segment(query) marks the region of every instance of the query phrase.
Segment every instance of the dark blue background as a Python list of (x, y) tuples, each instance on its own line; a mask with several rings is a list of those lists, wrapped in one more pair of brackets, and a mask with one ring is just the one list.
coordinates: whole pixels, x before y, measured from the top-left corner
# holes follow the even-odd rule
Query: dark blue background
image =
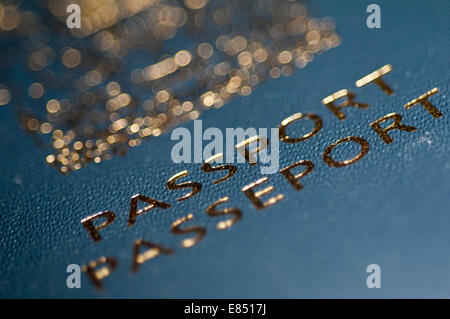
[[(318, 135), (303, 143), (280, 146), (280, 165), (284, 166), (300, 159), (311, 159), (317, 166), (303, 181), (305, 190), (296, 193), (279, 173), (268, 178), (277, 193), (284, 193), (285, 199), (264, 211), (256, 211), (239, 189), (260, 177), (259, 168), (240, 164), (238, 173), (230, 180), (217, 186), (212, 185), (213, 176), (201, 172), (199, 164), (173, 164), (170, 159), (171, 142), (169, 134), (153, 139), (128, 152), (124, 158), (117, 157), (100, 165), (93, 164), (65, 177), (44, 163), (47, 151), (41, 149), (20, 129), (10, 106), (1, 106), (0, 207), (0, 296), (7, 297), (309, 297), (450, 297), (450, 223), (449, 77), (449, 25), (450, 3), (446, 1), (377, 1), (382, 11), (382, 29), (368, 29), (365, 25), (367, 5), (373, 1), (319, 1), (308, 6), (316, 17), (333, 16), (343, 44), (324, 53), (294, 75), (262, 84), (248, 97), (237, 98), (222, 108), (203, 113), (203, 127), (277, 127), (284, 118), (296, 112), (314, 112), (322, 117), (325, 126)], [(118, 269), (104, 281), (106, 290), (98, 294), (83, 274), (81, 289), (67, 289), (65, 268), (70, 263), (84, 264), (103, 255), (115, 256), (119, 263)], [(321, 159), (323, 149), (332, 142), (349, 134), (365, 137), (371, 145), (370, 153), (356, 164), (342, 168), (329, 168)], [(319, 101), (341, 88), (354, 89), (359, 100), (371, 104), (368, 110), (347, 109), (348, 120), (340, 123)], [(178, 249), (181, 236), (172, 236), (169, 231), (172, 221), (193, 212), (195, 223), (207, 226), (208, 233), (202, 242), (190, 249)], [(176, 248), (176, 255), (169, 257), (161, 256), (142, 265), (136, 275), (130, 274), (133, 241), (142, 238)], [(230, 206), (239, 207), (244, 213), (242, 221), (226, 231), (215, 230), (217, 220), (206, 215), (203, 209), (221, 196), (230, 196)], [(394, 144), (387, 145), (370, 129), (369, 123), (390, 112), (402, 113), (405, 123), (419, 127), (415, 133), (393, 132)], [(135, 227), (126, 228), (130, 196), (139, 193), (170, 202), (174, 206), (166, 211), (155, 210), (138, 217)], [(198, 195), (182, 203), (175, 202), (182, 192), (165, 190), (164, 185), (169, 177), (184, 169), (189, 169), (191, 179), (203, 183), (203, 189)], [(94, 244), (80, 224), (82, 218), (107, 208), (118, 214), (115, 223), (101, 232), (103, 240)], [(393, 64), (393, 71), (384, 78), (395, 90), (395, 96), (387, 97), (374, 85), (356, 89), (354, 84), (357, 79), (388, 63)], [(420, 106), (404, 111), (403, 104), (437, 86), (441, 91), (429, 100), (445, 114), (441, 119), (434, 119)], [(373, 263), (380, 264), (382, 272), (382, 288), (370, 290), (366, 286), (366, 266)], [(193, 123), (184, 125), (192, 131)]]

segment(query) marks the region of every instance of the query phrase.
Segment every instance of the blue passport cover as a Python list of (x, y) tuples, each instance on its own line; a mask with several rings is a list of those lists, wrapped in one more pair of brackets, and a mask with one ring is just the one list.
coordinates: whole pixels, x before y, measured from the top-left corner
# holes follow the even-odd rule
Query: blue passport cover
[[(314, 17), (334, 17), (341, 44), (316, 57), (304, 68), (291, 75), (262, 83), (248, 96), (237, 97), (221, 108), (207, 111), (200, 116), (204, 128), (276, 128), (283, 119), (295, 113), (313, 112), (323, 119), (323, 128), (316, 136), (304, 142), (293, 144), (280, 143), (280, 168), (302, 159), (314, 162), (315, 169), (301, 181), (304, 188), (297, 192), (280, 173), (266, 176), (275, 189), (272, 195), (283, 193), (283, 200), (261, 211), (256, 209), (242, 191), (243, 187), (263, 177), (258, 166), (237, 163), (238, 171), (231, 179), (216, 185), (212, 182), (223, 173), (203, 173), (199, 163), (173, 163), (170, 156), (173, 143), (168, 132), (106, 162), (88, 165), (68, 175), (63, 175), (45, 163), (48, 150), (38, 146), (19, 126), (16, 114), (10, 105), (0, 107), (0, 166), (1, 170), (0, 191), (0, 297), (37, 298), (210, 298), (233, 297), (244, 298), (450, 297), (450, 223), (449, 74), (449, 26), (450, 2), (442, 1), (377, 1), (381, 9), (381, 28), (369, 29), (366, 25), (368, 1), (325, 1), (307, 3)], [(330, 167), (321, 159), (325, 147), (345, 136), (361, 136), (370, 143), (369, 153), (359, 161), (346, 167)], [(84, 265), (103, 256), (113, 256), (117, 261), (117, 268), (102, 281), (104, 289), (98, 292), (83, 272), (80, 289), (68, 289), (66, 267), (70, 264)], [(356, 100), (370, 104), (367, 109), (345, 108), (347, 120), (341, 121), (321, 103), (322, 99), (341, 89), (348, 89), (356, 94)], [(242, 219), (227, 230), (216, 230), (217, 219), (204, 213), (207, 206), (224, 195), (230, 198), (227, 206), (242, 210)], [(133, 244), (138, 237), (174, 249), (173, 255), (161, 255), (142, 264), (136, 273), (130, 272), (133, 256)], [(195, 216), (188, 224), (206, 227), (206, 237), (191, 248), (180, 248), (182, 237), (170, 233), (172, 222), (188, 214)], [(417, 127), (416, 132), (390, 131), (394, 142), (387, 145), (368, 124), (392, 112), (402, 114), (403, 123)], [(134, 227), (127, 227), (130, 198), (137, 193), (169, 203), (173, 207), (153, 210), (139, 216)], [(104, 209), (116, 213), (115, 222), (100, 231), (102, 241), (94, 242), (79, 221)], [(165, 184), (170, 177), (183, 170), (189, 170), (188, 180), (199, 182), (203, 187), (199, 193), (186, 201), (176, 201), (186, 190), (167, 190)], [(357, 80), (386, 64), (392, 65), (392, 71), (382, 77), (396, 93), (389, 97), (373, 83), (360, 88), (354, 86)], [(420, 104), (407, 110), (402, 106), (435, 87), (440, 91), (428, 99), (444, 115), (436, 120)], [(368, 289), (366, 266), (377, 263), (381, 269), (381, 289)], [(193, 133), (194, 122), (182, 124)]]

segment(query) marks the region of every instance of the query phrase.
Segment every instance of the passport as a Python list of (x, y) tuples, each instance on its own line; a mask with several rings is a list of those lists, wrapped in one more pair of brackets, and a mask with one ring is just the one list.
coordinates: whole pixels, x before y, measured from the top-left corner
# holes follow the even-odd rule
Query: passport
[[(45, 68), (37, 78), (29, 69), (38, 63), (14, 58), (23, 55), (23, 47), (7, 32), (14, 23), (13, 10), (2, 2), (2, 33), (1, 117), (0, 244), (0, 297), (5, 298), (432, 298), (447, 298), (450, 294), (449, 214), (450, 174), (449, 124), (449, 24), (450, 4), (446, 1), (377, 1), (381, 14), (381, 28), (368, 28), (369, 1), (324, 1), (305, 2), (308, 12), (314, 18), (332, 17), (339, 40), (295, 70), (279, 68), (258, 73), (270, 78), (223, 102), (224, 106), (208, 108), (182, 120), (175, 120), (146, 140), (135, 139), (126, 152), (117, 151), (108, 160), (100, 155), (91, 161), (73, 160), (81, 166), (61, 171), (66, 165), (55, 166), (54, 144), (28, 128), (23, 116), (46, 108), (49, 112), (64, 105), (42, 99), (30, 99), (26, 95), (40, 94), (40, 86), (30, 84), (49, 80)], [(175, 163), (170, 155), (176, 142), (170, 138), (174, 126), (185, 128), (194, 135), (196, 120), (201, 120), (203, 128), (275, 128), (285, 119), (297, 113), (318, 115), (323, 123), (320, 131), (308, 140), (296, 143), (279, 143), (279, 169), (301, 160), (314, 162), (314, 169), (299, 180), (304, 188), (297, 190), (281, 173), (261, 175), (260, 164), (236, 163), (237, 171), (229, 180), (213, 184), (224, 172), (203, 172), (201, 163)], [(348, 135), (362, 137), (370, 146), (363, 158), (343, 167), (332, 167), (324, 159), (325, 148)], [(343, 108), (346, 119), (341, 121), (322, 101), (342, 89), (354, 92), (354, 100), (369, 106)], [(370, 124), (391, 113), (401, 114), (403, 124), (415, 127), (416, 131), (392, 130), (388, 132), (393, 141), (388, 144)], [(283, 198), (258, 210), (242, 188), (264, 177), (269, 179), (260, 187), (273, 185), (274, 191), (261, 197), (262, 202), (282, 193)], [(229, 197), (219, 208), (238, 208), (241, 218), (221, 231), (216, 225), (225, 217), (214, 217), (204, 212), (212, 203), (223, 197)], [(80, 221), (99, 212), (112, 211), (116, 219), (98, 231), (101, 238), (96, 242)], [(165, 184), (173, 175), (186, 170), (190, 173), (181, 180), (201, 183), (201, 189), (187, 200), (177, 201), (191, 189), (168, 189)], [(55, 42), (62, 41), (62, 47), (91, 42), (111, 25), (101, 25), (87, 34), (74, 34), (72, 40), (61, 40), (48, 29), (46, 34)], [(386, 65), (393, 69), (381, 77), (394, 93), (389, 96), (373, 82), (358, 88), (356, 81)], [(142, 199), (135, 208), (143, 209), (129, 227), (130, 201), (137, 193), (160, 202), (147, 212)], [(436, 118), (419, 103), (406, 110), (403, 106), (434, 88), (439, 90), (427, 99), (443, 115)], [(331, 155), (341, 162), (365, 151), (357, 145), (336, 146)], [(124, 87), (145, 99), (149, 93), (121, 73), (107, 73), (112, 81), (129, 83)], [(53, 10), (33, 4), (26, 8), (57, 25), (65, 23)], [(68, 288), (68, 265), (82, 265), (80, 288)], [(113, 58), (140, 68), (151, 63), (132, 51), (128, 56)], [(136, 263), (136, 243), (138, 239), (160, 245), (152, 248)], [(379, 265), (381, 288), (369, 288), (369, 265)], [(166, 45), (189, 48), (197, 39), (183, 36)], [(98, 266), (102, 289), (97, 289), (89, 274), (89, 266)], [(50, 91), (58, 101), (69, 97), (72, 91), (63, 86)], [(288, 132), (305, 134), (315, 126), (301, 128), (300, 123), (289, 128)], [(109, 23), (125, 25), (137, 12), (133, 12)], [(198, 80), (182, 94), (211, 84)], [(200, 154), (205, 143), (196, 144), (192, 140), (192, 154)], [(77, 52), (69, 51), (66, 66), (77, 61)], [(189, 56), (180, 55), (174, 60), (180, 68)], [(217, 35), (207, 31), (203, 36), (212, 43)], [(54, 68), (61, 82), (72, 80)], [(183, 1), (188, 10), (195, 5), (197, 1)], [(75, 125), (72, 114), (63, 125)], [(102, 257), (114, 259), (113, 263), (102, 264)], [(87, 119), (98, 119), (86, 108)], [(184, 221), (176, 233), (174, 221)], [(149, 67), (147, 77), (155, 76)], [(192, 231), (183, 233), (189, 227), (198, 227)], [(22, 96), (20, 87), (27, 88)]]

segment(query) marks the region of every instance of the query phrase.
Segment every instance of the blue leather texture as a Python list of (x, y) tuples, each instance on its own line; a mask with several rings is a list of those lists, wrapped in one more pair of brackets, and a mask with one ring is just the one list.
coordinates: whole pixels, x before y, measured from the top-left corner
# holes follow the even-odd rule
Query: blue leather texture
[[(19, 126), (12, 107), (4, 106), (0, 108), (0, 195), (0, 297), (24, 298), (333, 298), (450, 297), (450, 149), (449, 145), (450, 43), (450, 3), (444, 0), (430, 1), (377, 1), (381, 8), (382, 26), (379, 30), (366, 28), (366, 8), (372, 1), (324, 1), (308, 3), (313, 16), (332, 16), (336, 22), (336, 30), (343, 40), (341, 44), (317, 57), (305, 68), (291, 76), (269, 81), (258, 86), (250, 96), (236, 98), (222, 108), (205, 112), (201, 117), (204, 128), (277, 127), (283, 119), (297, 112), (314, 112), (323, 119), (323, 128), (317, 135), (304, 142), (293, 144), (280, 143), (280, 168), (302, 159), (313, 161), (316, 168), (301, 181), (305, 189), (298, 192), (279, 174), (270, 175), (268, 184), (275, 187), (273, 194), (284, 193), (284, 199), (262, 211), (256, 210), (240, 189), (262, 177), (258, 167), (238, 163), (238, 172), (229, 180), (217, 185), (211, 183), (222, 173), (203, 173), (200, 164), (174, 164), (169, 154), (175, 142), (170, 140), (170, 132), (154, 138), (131, 150), (123, 157), (116, 157), (99, 165), (93, 164), (66, 176), (45, 164), (46, 150), (39, 148)], [(102, 256), (114, 256), (118, 262), (117, 269), (103, 281), (105, 289), (98, 293), (83, 273), (81, 289), (70, 289), (66, 287), (67, 264), (85, 264)], [(364, 137), (370, 144), (370, 151), (363, 159), (347, 167), (328, 167), (321, 158), (325, 147), (339, 139), (351, 135)], [(136, 275), (130, 272), (134, 240), (140, 238), (167, 246), (177, 251), (172, 256), (162, 255), (141, 265)], [(340, 122), (320, 101), (325, 97), (343, 88), (354, 91), (357, 100), (371, 105), (366, 109), (345, 108), (347, 119)], [(205, 238), (191, 249), (180, 248), (182, 237), (170, 234), (170, 226), (175, 220), (190, 213), (195, 217), (188, 225), (202, 225), (208, 230)], [(212, 218), (205, 213), (206, 207), (224, 195), (231, 199), (224, 207), (238, 207), (243, 213), (242, 220), (228, 230), (220, 231), (215, 226), (220, 218)], [(414, 132), (391, 131), (394, 143), (386, 145), (368, 124), (391, 112), (401, 113), (404, 123), (419, 128)], [(139, 216), (134, 227), (127, 227), (130, 196), (137, 193), (170, 203), (172, 207), (166, 210), (156, 209)], [(80, 223), (83, 218), (103, 210), (111, 210), (117, 214), (115, 222), (101, 231), (102, 240), (95, 244)], [(166, 180), (182, 170), (189, 170), (188, 179), (204, 185), (199, 194), (183, 202), (176, 201), (186, 190), (172, 191), (165, 189)], [(393, 70), (383, 78), (396, 92), (388, 97), (374, 83), (357, 89), (355, 81), (386, 64), (392, 64)], [(428, 99), (444, 114), (436, 120), (420, 106), (405, 110), (402, 105), (436, 87), (441, 91)], [(368, 264), (378, 264), (381, 268), (381, 289), (369, 289), (366, 285)], [(191, 121), (183, 126), (193, 131)], [(339, 153), (335, 153), (344, 157), (353, 151)]]

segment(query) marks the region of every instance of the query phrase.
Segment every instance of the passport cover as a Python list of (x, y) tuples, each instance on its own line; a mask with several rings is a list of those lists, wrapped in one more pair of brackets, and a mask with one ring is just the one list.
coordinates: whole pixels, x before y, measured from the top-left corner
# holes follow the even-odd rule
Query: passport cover
[[(199, 163), (173, 163), (170, 156), (173, 145), (169, 131), (105, 162), (89, 164), (65, 176), (44, 162), (49, 151), (21, 129), (16, 110), (12, 106), (15, 97), (12, 89), (11, 103), (0, 107), (1, 158), (0, 203), (0, 297), (7, 298), (345, 298), (351, 297), (375, 298), (407, 297), (448, 298), (450, 294), (449, 207), (450, 181), (448, 100), (449, 88), (449, 25), (450, 3), (446, 1), (376, 1), (381, 9), (381, 28), (370, 29), (366, 25), (368, 1), (325, 1), (306, 3), (313, 17), (333, 17), (341, 41), (340, 45), (317, 56), (305, 67), (291, 75), (259, 84), (249, 96), (236, 97), (220, 108), (206, 111), (200, 117), (204, 128), (276, 128), (283, 119), (295, 113), (313, 112), (323, 119), (323, 128), (317, 135), (305, 142), (294, 144), (280, 143), (280, 169), (302, 158), (313, 161), (316, 168), (302, 182), (304, 189), (296, 192), (281, 174), (267, 175), (274, 194), (285, 194), (282, 200), (261, 211), (256, 210), (240, 189), (262, 177), (257, 165), (237, 164), (238, 172), (231, 179), (216, 185), (211, 182), (222, 173), (203, 173)], [(351, 135), (364, 137), (370, 143), (370, 151), (363, 159), (346, 167), (329, 167), (322, 159), (323, 150), (334, 141)], [(68, 264), (84, 265), (102, 256), (114, 256), (117, 260), (117, 268), (103, 280), (104, 290), (97, 291), (83, 272), (81, 279), (81, 289), (69, 289), (66, 285)], [(371, 104), (367, 109), (345, 108), (346, 120), (341, 122), (320, 101), (340, 89), (348, 89), (356, 94), (356, 100)], [(161, 255), (141, 265), (135, 274), (130, 272), (134, 241), (139, 238), (161, 244), (176, 251), (172, 256)], [(368, 124), (391, 112), (401, 113), (404, 123), (417, 127), (416, 132), (390, 131), (393, 144), (386, 145)], [(188, 225), (203, 225), (208, 232), (197, 245), (187, 249), (179, 247), (183, 237), (170, 234), (171, 223), (188, 214), (195, 215)], [(205, 214), (206, 207), (223, 195), (231, 198), (225, 206), (240, 208), (243, 218), (227, 230), (216, 230), (218, 219)], [(138, 217), (134, 227), (127, 227), (130, 199), (136, 193), (170, 203), (172, 208), (152, 210)], [(117, 215), (114, 223), (100, 231), (102, 241), (94, 242), (80, 223), (83, 218), (104, 210), (111, 210)], [(203, 188), (197, 195), (183, 202), (175, 200), (187, 190), (168, 190), (165, 186), (167, 179), (185, 169), (190, 173), (185, 179), (201, 183)], [(373, 83), (361, 88), (355, 87), (355, 81), (386, 64), (392, 65), (392, 71), (383, 77), (396, 94), (387, 96)], [(440, 91), (428, 99), (444, 115), (436, 120), (419, 105), (405, 111), (403, 105), (435, 87)], [(366, 266), (377, 263), (381, 269), (381, 289), (368, 289)], [(24, 68), (17, 66), (15, 75), (25, 83), (31, 82)], [(181, 125), (193, 132), (193, 121)], [(9, 80), (4, 74), (0, 81), (8, 87)]]

